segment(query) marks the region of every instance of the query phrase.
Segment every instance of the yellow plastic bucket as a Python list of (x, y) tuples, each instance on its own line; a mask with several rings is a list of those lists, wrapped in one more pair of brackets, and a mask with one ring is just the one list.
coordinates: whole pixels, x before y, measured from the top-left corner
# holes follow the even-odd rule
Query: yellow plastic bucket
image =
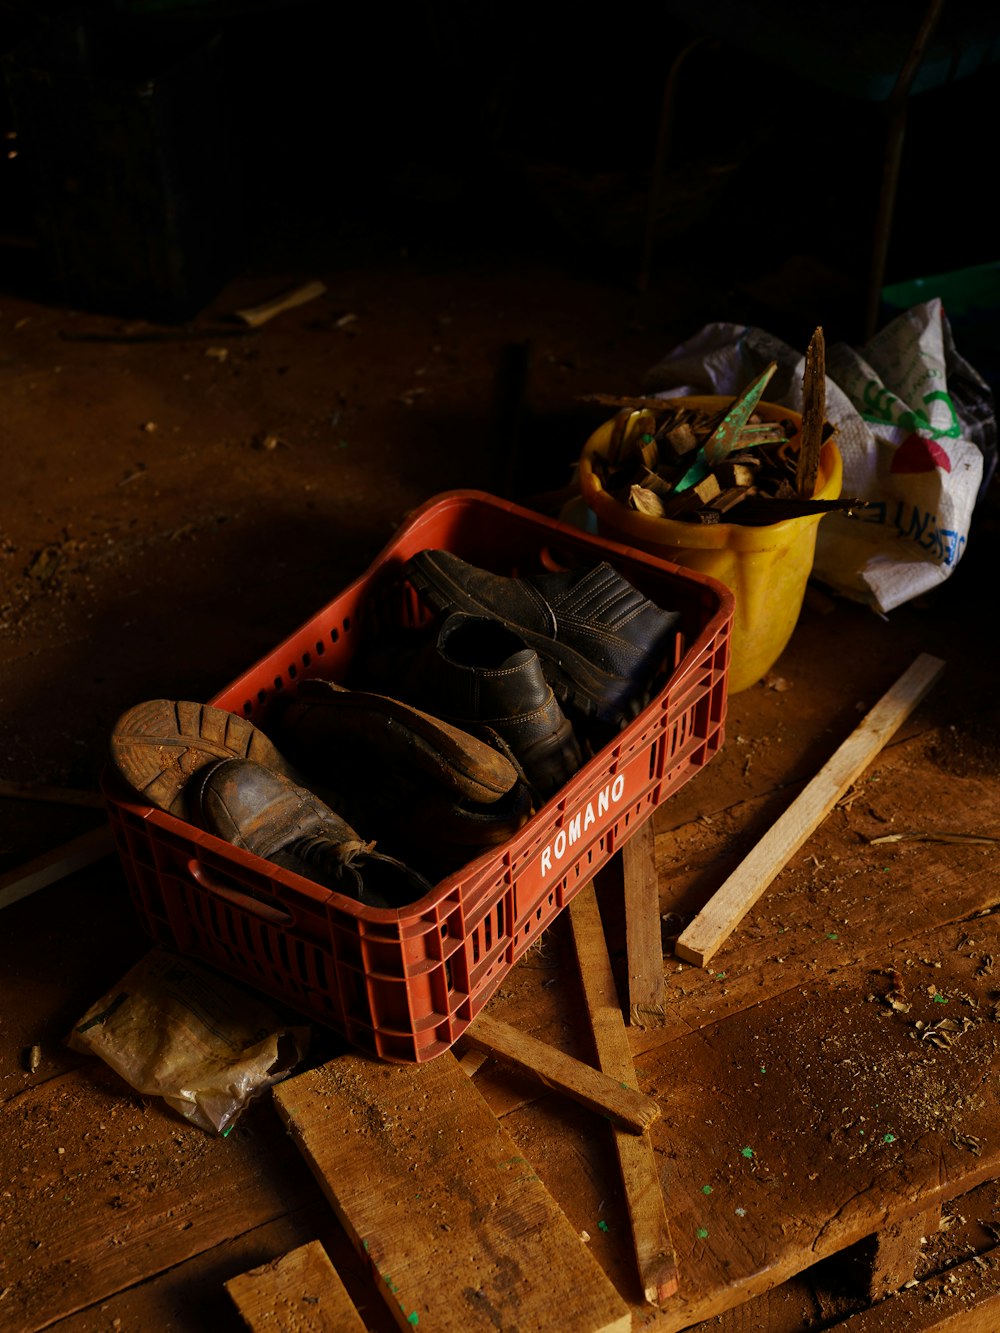
[[(814, 557), (817, 528), (822, 514), (785, 520), (765, 527), (725, 523), (701, 525), (654, 517), (628, 508), (606, 492), (594, 467), (594, 459), (606, 456), (615, 423), (609, 421), (596, 430), (584, 446), (579, 465), (579, 484), (582, 495), (597, 518), (598, 533), (716, 578), (733, 592), (736, 601), (729, 680), (730, 694), (750, 687), (765, 675), (788, 643), (799, 616)], [(836, 499), (842, 491), (842, 459), (832, 437), (823, 444), (814, 499)], [(783, 406), (761, 402), (755, 411), (763, 420), (791, 420), (800, 428), (800, 415)], [(715, 411), (731, 403), (731, 398), (704, 396), (669, 400), (678, 405)], [(800, 436), (797, 431), (790, 444), (796, 448)]]

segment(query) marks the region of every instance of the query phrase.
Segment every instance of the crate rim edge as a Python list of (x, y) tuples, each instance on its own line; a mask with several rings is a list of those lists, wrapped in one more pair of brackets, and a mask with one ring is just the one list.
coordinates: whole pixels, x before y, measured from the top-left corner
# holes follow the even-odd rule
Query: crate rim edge
[[(710, 575), (680, 565), (659, 555), (610, 537), (596, 536), (551, 516), (540, 514), (516, 503), (477, 489), (453, 489), (429, 498), (410, 511), (367, 566), (329, 599), (344, 597), (370, 578), (407, 532), (425, 520), (427, 516), (447, 506), (458, 506), (467, 501), (512, 514), (516, 518), (600, 549), (610, 548), (611, 552), (677, 576), (686, 582), (699, 584), (719, 599), (718, 609), (700, 636), (717, 632), (716, 619), (722, 624), (732, 617), (735, 607), (735, 596), (727, 586)], [(207, 702), (210, 706), (220, 706), (217, 701), (237, 688), (240, 682), (254, 675), (281, 647), (283, 643), (302, 629), (301, 624), (277, 644), (250, 664), (233, 679), (221, 687)], [(685, 652), (685, 658), (694, 645)]]

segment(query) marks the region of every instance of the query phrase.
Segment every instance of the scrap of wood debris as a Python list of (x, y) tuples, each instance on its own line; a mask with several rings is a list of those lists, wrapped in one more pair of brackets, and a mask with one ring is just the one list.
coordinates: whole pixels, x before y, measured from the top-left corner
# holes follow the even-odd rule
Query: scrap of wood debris
[(235, 318), (252, 328), (257, 328), (283, 312), (314, 300), (326, 292), (325, 284), (317, 280), (299, 285), (255, 306), (239, 309), (234, 312)]
[(871, 846), (906, 841), (919, 841), (956, 844), (995, 845), (1000, 842), (1000, 837), (987, 835), (922, 832), (910, 832), (885, 835), (867, 840)]
[(50, 849), (28, 862), (0, 875), (0, 910), (25, 897), (111, 854), (114, 849), (113, 837), (110, 827), (105, 823), (63, 844)]
[(545, 1084), (597, 1112), (625, 1131), (641, 1135), (660, 1115), (660, 1107), (653, 1099), (592, 1067), (484, 1012), (480, 1014), (464, 1035), (467, 1043), (537, 1077)]
[(810, 499), (815, 491), (819, 468), (825, 410), (825, 342), (822, 328), (817, 327), (813, 335), (806, 354), (803, 378), (803, 399), (802, 424), (796, 474), (796, 490), (800, 498)]
[(366, 1326), (353, 1303), (341, 1278), (319, 1240), (311, 1242), (225, 1282), (225, 1287), (246, 1327), (256, 1333), (279, 1328), (296, 1329), (335, 1330), (339, 1333), (365, 1333)]

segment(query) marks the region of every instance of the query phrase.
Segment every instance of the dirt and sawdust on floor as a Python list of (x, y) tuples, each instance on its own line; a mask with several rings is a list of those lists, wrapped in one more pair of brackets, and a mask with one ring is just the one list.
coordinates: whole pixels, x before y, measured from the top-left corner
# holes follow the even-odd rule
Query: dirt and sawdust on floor
[[(995, 830), (984, 818), (994, 775), (986, 663), (970, 658), (944, 679), (919, 716), (849, 790), (739, 931), (729, 956), (705, 971), (670, 961), (671, 944), (724, 871), (735, 867), (914, 653), (927, 648), (954, 662), (979, 606), (972, 562), (951, 587), (886, 623), (856, 605), (807, 606), (788, 651), (758, 687), (731, 699), (725, 752), (655, 816), (668, 987), (663, 1035), (701, 1029), (720, 1058), (683, 1088), (647, 1059), (661, 1036), (654, 1024), (637, 1059), (643, 1088), (664, 1100), (658, 1155), (669, 1181), (684, 1139), (732, 1124), (752, 1156), (720, 1164), (696, 1186), (707, 1208), (730, 1196), (774, 1192), (798, 1181), (805, 1197), (824, 1198), (831, 1161), (866, 1175), (943, 1144), (973, 1163), (990, 1147), (976, 1083), (996, 1062), (993, 917), (968, 906), (960, 885), (988, 872)], [(86, 487), (60, 490), (59, 515), (88, 534), (48, 539), (50, 470), (27, 463), (19, 485), (35, 499), (11, 523), (7, 678), (24, 711), (8, 714), (11, 776), (92, 786), (118, 704), (160, 693), (167, 678), (201, 698), (269, 646), (358, 569), (425, 490), (465, 482), (467, 431), (487, 429), (470, 405), (490, 387), (489, 365), (510, 333), (484, 335), (430, 391), (405, 403), (380, 400), (388, 363), (368, 385), (354, 450), (328, 421), (304, 414), (277, 370), (316, 335), (305, 309), (251, 372), (226, 378), (229, 361), (172, 344), (142, 371), (182, 379), (198, 356), (199, 393), (173, 407), (165, 390), (148, 412), (129, 408), (128, 430), (103, 428), (118, 447), (96, 456)], [(23, 906), (30, 948), (12, 950), (9, 973), (25, 997), (4, 1020), (19, 1057), (6, 1082), (14, 1126), (16, 1249), (56, 1263), (71, 1250), (74, 1207), (107, 1209), (110, 1243), (125, 1253), (151, 1200), (162, 1199), (161, 1225), (195, 1239), (170, 1253), (186, 1264), (200, 1251), (197, 1197), (181, 1208), (170, 1182), (197, 1182), (222, 1169), (218, 1144), (64, 1049), (68, 1026), (145, 948), (122, 887), (103, 870), (83, 882), (114, 927), (89, 935), (87, 904), (76, 902), (58, 925), (66, 887), (54, 886)], [(479, 1079), (556, 1199), (574, 1171), (587, 1185), (560, 1201), (600, 1262), (628, 1288), (628, 1222), (619, 1188), (586, 1120), (489, 1061)], [(497, 1013), (587, 1058), (573, 1014), (572, 974), (558, 922), (495, 996)], [(620, 342), (578, 356), (579, 370), (539, 363), (532, 426), (570, 458), (579, 436), (573, 394), (595, 374), (623, 380), (653, 340), (623, 328)], [(953, 1307), (972, 1280), (959, 1261), (991, 1263), (997, 1199), (983, 1186), (946, 1207), (940, 1229), (921, 1247), (917, 1275), (943, 1274), (932, 1298)], [(847, 1262), (822, 1267), (748, 1303), (742, 1315), (788, 1331), (824, 1327), (861, 1306)], [(908, 887), (934, 881), (970, 919), (953, 929), (945, 956), (922, 947)], [(4, 837), (9, 864), (54, 826), (93, 816), (23, 801), (24, 821)], [(272, 1153), (273, 1119), (263, 1103), (248, 1113), (231, 1140), (246, 1168)], [(109, 1324), (131, 1299), (127, 1278), (114, 1275), (85, 1299), (106, 1304)], [(22, 406), (24, 431), (68, 430), (68, 423)], [(854, 645), (834, 674), (820, 669), (832, 637)], [(317, 1203), (312, 1185), (284, 1155), (300, 1207)], [(800, 1105), (794, 1140), (775, 1113), (776, 1095)], [(331, 357), (328, 347), (311, 358), (310, 382), (326, 385)], [(712, 1216), (685, 1211), (675, 1219), (681, 1229), (712, 1231)], [(785, 989), (798, 1000), (779, 1016), (758, 1002)], [(92, 345), (82, 344), (95, 382), (106, 373)], [(54, 691), (68, 703), (57, 717), (38, 707)], [(259, 1226), (272, 1205), (262, 1193), (250, 1212)], [(33, 938), (49, 952), (40, 969), (31, 957)], [(264, 449), (254, 441), (271, 428), (281, 442)], [(571, 332), (563, 327), (559, 356), (571, 358)], [(119, 371), (138, 353), (113, 347)], [(81, 969), (76, 940), (93, 939)], [(106, 607), (115, 607), (115, 634), (106, 633)], [(378, 1133), (379, 1121), (362, 1118), (362, 1132)], [(265, 393), (284, 409), (261, 411)], [(258, 555), (263, 518), (268, 554)], [(22, 1062), (38, 1046), (35, 1069)]]
[[(119, 711), (143, 697), (209, 698), (362, 571), (407, 514), (430, 495), (466, 485), (520, 497), (567, 487), (581, 442), (606, 413), (581, 401), (587, 393), (637, 393), (645, 370), (688, 331), (701, 305), (686, 285), (639, 300), (626, 283), (502, 255), (473, 269), (398, 251), (378, 262), (251, 271), (229, 283), (186, 331), (13, 295), (0, 296), (6, 503), (0, 522), (0, 755), (5, 779), (96, 791), (109, 731)], [(635, 1054), (641, 1086), (664, 1103), (656, 1156), (669, 1185), (686, 1147), (728, 1130), (712, 1174), (693, 1180), (674, 1232), (690, 1274), (725, 1199), (728, 1227), (751, 1226), (747, 1204), (797, 1187), (821, 1209), (832, 1171), (867, 1181), (892, 1168), (905, 1180), (907, 1153), (977, 1163), (992, 1151), (984, 1083), (997, 1067), (1000, 944), (987, 888), (999, 831), (990, 818), (998, 738), (992, 664), (982, 647), (996, 548), (996, 505), (989, 500), (957, 574), (932, 595), (886, 619), (812, 589), (790, 647), (760, 685), (731, 699), (725, 751), (655, 816), (667, 988), (662, 1025), (643, 1030)], [(2, 958), (13, 996), (2, 1017), (7, 1053), (2, 1075), (11, 1162), (7, 1240), (20, 1268), (0, 1273), (0, 1325), (25, 1281), (57, 1328), (154, 1327), (167, 1309), (179, 1328), (199, 1327), (198, 1301), (226, 1324), (220, 1279), (289, 1248), (330, 1211), (264, 1102), (254, 1105), (225, 1141), (208, 1137), (64, 1046), (68, 1028), (146, 949), (117, 866), (110, 861), (23, 901)], [(671, 946), (713, 889), (735, 868), (883, 690), (920, 650), (940, 654), (950, 670), (911, 726), (855, 784), (778, 878), (711, 968), (680, 964)], [(586, 1116), (488, 1060), (476, 1081), (602, 1265), (629, 1290), (628, 1219), (608, 1148)], [(950, 1201), (918, 1254), (914, 1280), (935, 1277), (926, 1298), (951, 1311), (995, 1263), (1000, 1196), (990, 1180)], [(498, 990), (492, 1003), (507, 1020), (587, 1059), (563, 925), (558, 922)], [(708, 1325), (792, 1333), (829, 1326), (864, 1305), (835, 1256)], [(94, 825), (93, 811), (11, 800), (0, 843), (4, 870)], [(253, 330), (234, 313), (318, 277), (323, 293)], [(503, 413), (502, 388), (512, 360), (528, 370), (517, 421)], [(359, 1132), (378, 1136), (384, 1112), (359, 1088)], [(87, 1280), (75, 1233), (81, 1214), (97, 1220)], [(681, 1079), (668, 1056), (675, 1039), (693, 1053)], [(337, 1042), (320, 1036), (311, 1059), (335, 1056)], [(369, 1293), (371, 1327), (393, 1326)], [(350, 1290), (364, 1302), (368, 1275), (358, 1266)], [(336, 1237), (328, 1243), (348, 1267), (357, 1260)], [(54, 1298), (68, 1272), (80, 1296)], [(774, 1228), (792, 1235), (801, 1218), (789, 1213)], [(617, 885), (601, 890), (612, 919)], [(622, 983), (625, 956), (613, 946), (613, 964)]]

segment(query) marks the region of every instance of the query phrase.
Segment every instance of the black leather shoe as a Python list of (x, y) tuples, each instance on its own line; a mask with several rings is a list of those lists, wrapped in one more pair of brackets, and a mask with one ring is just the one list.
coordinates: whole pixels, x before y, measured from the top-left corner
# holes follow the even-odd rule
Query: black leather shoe
[(458, 868), (474, 856), (509, 839), (526, 821), (532, 810), (531, 793), (512, 758), (477, 737), (397, 699), (346, 689), (330, 681), (305, 680), (275, 719), (272, 736), (303, 773), (308, 784), (364, 834), (379, 838), (379, 845), (437, 878)]
[(458, 611), (499, 620), (539, 654), (547, 678), (561, 702), (575, 707), (586, 716), (621, 726), (644, 705), (646, 687), (665, 662), (672, 662), (679, 613), (661, 610), (605, 562), (585, 571), (573, 570), (512, 579), (473, 566), (448, 551), (431, 549), (416, 553), (402, 571), (429, 607), (444, 615)]
[(225, 758), (248, 758), (267, 767), (294, 782), (301, 780), (270, 740), (249, 721), (226, 710), (199, 703), (159, 699), (139, 703), (123, 713), (114, 726), (110, 742), (110, 759), (129, 786), (154, 806), (185, 820), (190, 820), (186, 790), (189, 779), (207, 765)]
[(543, 799), (555, 793), (583, 764), (579, 744), (545, 676), (537, 653), (498, 620), (457, 613), (446, 618), (436, 637), (414, 661), (405, 684), (407, 695), (436, 715), (489, 738), (497, 738), (513, 754), (528, 781)]
[(352, 775), (371, 768), (378, 779), (391, 785), (396, 775), (447, 793), (453, 798), (483, 804), (493, 803), (514, 787), (520, 774), (508, 758), (486, 742), (406, 702), (383, 695), (348, 689), (330, 681), (306, 680), (281, 710), (273, 732), (287, 755), (312, 779), (329, 781), (336, 789), (351, 784)]
[(376, 851), (373, 843), (366, 842), (337, 814), (309, 790), (293, 785), (263, 765), (244, 759), (228, 759), (203, 768), (191, 782), (190, 805), (197, 824), (233, 845), (373, 907), (399, 906), (416, 900), (433, 887), (426, 879), (401, 862)]

